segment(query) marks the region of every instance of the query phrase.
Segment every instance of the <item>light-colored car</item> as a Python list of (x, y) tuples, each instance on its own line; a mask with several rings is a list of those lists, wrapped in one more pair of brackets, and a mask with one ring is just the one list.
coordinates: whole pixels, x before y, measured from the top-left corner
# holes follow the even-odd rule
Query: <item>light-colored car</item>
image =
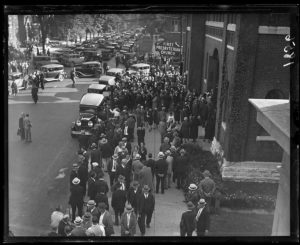
[(89, 93), (94, 93), (103, 94), (104, 97), (108, 97), (111, 93), (111, 87), (109, 85), (99, 84), (90, 84), (87, 91)]
[(57, 80), (61, 82), (63, 81), (65, 77), (64, 66), (59, 64), (49, 64), (41, 67), (41, 73), (42, 71), (44, 75), (44, 79), (46, 82), (57, 81)]
[(115, 79), (117, 79), (113, 76), (104, 75), (99, 78), (99, 82), (98, 83), (100, 84), (112, 86), (115, 86), (115, 82), (116, 84)]
[(150, 65), (148, 64), (143, 63), (140, 63), (136, 64), (130, 65), (132, 66), (128, 69), (130, 70), (137, 71), (135, 72), (141, 73), (145, 75), (148, 75), (150, 71)]
[(25, 89), (25, 85), (24, 80), (22, 73), (18, 72), (13, 72), (8, 75), (8, 82), (9, 90), (11, 89), (11, 85), (14, 80), (17, 86), (18, 90), (22, 90)]
[(64, 54), (62, 57), (61, 61), (63, 65), (68, 66), (74, 66), (78, 64), (80, 64), (84, 62), (84, 57), (78, 54), (70, 53), (68, 54)]
[(122, 76), (124, 75), (125, 71), (124, 69), (120, 68), (113, 68), (109, 69), (106, 73), (106, 75), (111, 76), (116, 76), (118, 74)]

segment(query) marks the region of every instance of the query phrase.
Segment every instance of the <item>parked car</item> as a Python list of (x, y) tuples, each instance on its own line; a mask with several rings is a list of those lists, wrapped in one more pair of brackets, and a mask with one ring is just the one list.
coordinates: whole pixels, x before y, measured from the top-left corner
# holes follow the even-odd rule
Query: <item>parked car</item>
[(71, 131), (71, 137), (75, 137), (79, 135), (91, 136), (93, 134), (92, 130), (97, 128), (97, 124), (98, 124), (100, 120), (98, 116), (101, 111), (103, 109), (104, 95), (97, 93), (87, 93), (82, 96), (79, 106), (79, 118), (74, 122), (72, 122)]
[(25, 89), (25, 83), (24, 78), (22, 73), (18, 72), (13, 72), (8, 75), (8, 82), (9, 90), (11, 89), (11, 85), (14, 80), (17, 86), (18, 90), (21, 90)]
[(84, 62), (84, 57), (79, 55), (80, 54), (64, 54), (62, 57), (62, 64), (66, 66), (75, 66), (76, 64), (80, 64)]
[(106, 75), (111, 76), (116, 76), (118, 74), (121, 76), (123, 76), (125, 72), (125, 70), (121, 68), (113, 68), (109, 69), (106, 73)]
[(64, 80), (65, 76), (64, 66), (59, 64), (49, 64), (41, 67), (41, 72), (43, 72), (44, 76), (45, 83), (46, 82), (48, 82), (57, 81), (57, 80), (61, 82)]
[(49, 56), (34, 56), (33, 59), (33, 65), (35, 69), (39, 69), (41, 66), (51, 63), (51, 57)]
[(115, 47), (113, 46), (108, 45), (104, 47), (106, 48), (105, 49), (110, 51), (113, 57), (115, 54)]
[(131, 65), (129, 69), (135, 71), (139, 73), (141, 73), (145, 75), (148, 75), (150, 71), (150, 66), (149, 64), (141, 63), (137, 63), (139, 64), (135, 64)]
[(83, 51), (79, 54), (84, 57), (84, 61), (86, 62), (91, 61), (97, 61), (101, 62), (102, 59), (100, 54), (96, 51), (88, 50), (84, 50), (86, 51)]
[(99, 84), (90, 84), (87, 91), (89, 93), (97, 93), (105, 95), (103, 96), (106, 97), (107, 97), (111, 95), (111, 87), (109, 85)]
[(110, 50), (104, 49), (105, 50), (101, 50), (101, 54), (102, 60), (110, 60), (113, 56)]
[(92, 61), (88, 62), (83, 62), (82, 64), (78, 65), (75, 66), (76, 70), (76, 74), (79, 78), (88, 77), (99, 77), (102, 73), (102, 67), (100, 62), (96, 61)]
[(112, 86), (115, 86), (115, 78), (116, 80), (115, 76), (112, 76), (104, 75), (99, 78), (99, 82), (98, 83), (100, 84)]

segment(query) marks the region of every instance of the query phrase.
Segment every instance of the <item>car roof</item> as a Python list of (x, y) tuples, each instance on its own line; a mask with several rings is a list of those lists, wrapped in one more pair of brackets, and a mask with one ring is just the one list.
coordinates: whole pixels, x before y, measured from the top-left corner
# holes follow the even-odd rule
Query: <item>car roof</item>
[(23, 74), (20, 72), (11, 72), (13, 73), (9, 73), (9, 75), (14, 75), (12, 76), (21, 75)]
[(60, 64), (47, 64), (49, 65), (45, 65), (41, 67), (48, 68), (53, 68), (57, 67), (64, 68), (64, 66)]
[(102, 102), (104, 98), (105, 97), (101, 94), (95, 93), (87, 93), (83, 95), (80, 102), (80, 105), (84, 105), (99, 106)]
[(100, 77), (99, 80), (110, 81), (108, 80), (115, 79), (115, 77), (114, 76), (110, 76), (104, 75)]
[(116, 47), (112, 46), (108, 45), (110, 46), (106, 46), (106, 48), (114, 48)]
[(137, 64), (131, 65), (135, 67), (149, 66), (151, 65), (144, 63), (139, 63)]
[(85, 62), (81, 63), (84, 65), (85, 64), (99, 64), (100, 66), (101, 63), (97, 61), (90, 61), (89, 62)]
[(108, 85), (100, 84), (90, 84), (88, 88), (93, 89), (97, 89), (102, 90)]
[(119, 68), (112, 68), (107, 71), (108, 72), (121, 72), (125, 69)]

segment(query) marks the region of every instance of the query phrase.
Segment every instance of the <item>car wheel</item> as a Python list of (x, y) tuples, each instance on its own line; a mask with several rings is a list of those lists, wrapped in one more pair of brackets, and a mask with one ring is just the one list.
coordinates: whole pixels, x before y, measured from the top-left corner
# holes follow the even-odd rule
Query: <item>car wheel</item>
[(61, 82), (65, 79), (64, 78), (63, 74), (60, 74), (58, 80), (59, 78), (60, 83)]

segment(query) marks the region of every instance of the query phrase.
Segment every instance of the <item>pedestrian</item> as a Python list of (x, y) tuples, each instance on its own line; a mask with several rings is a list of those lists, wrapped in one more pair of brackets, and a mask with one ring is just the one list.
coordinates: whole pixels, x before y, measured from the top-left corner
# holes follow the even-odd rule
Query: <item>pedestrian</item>
[(51, 223), (50, 225), (54, 232), (55, 230), (56, 234), (58, 231), (58, 227), (60, 222), (63, 218), (64, 214), (62, 212), (62, 207), (60, 206), (59, 205), (53, 213), (52, 211), (51, 218)]
[(154, 179), (155, 171), (155, 160), (152, 159), (152, 153), (150, 153), (148, 154), (148, 158), (147, 162), (146, 160), (144, 164), (149, 167), (150, 167), (152, 175), (152, 180)]
[(49, 57), (50, 55), (50, 49), (48, 47), (47, 54)]
[(75, 236), (82, 237), (86, 236), (86, 229), (82, 227), (82, 223), (83, 221), (80, 216), (79, 217), (78, 215), (74, 221), (75, 227), (71, 232), (71, 236)]
[(120, 223), (121, 227), (121, 236), (134, 236), (136, 232), (136, 225), (137, 223), (136, 216), (131, 205), (130, 204), (126, 204), (125, 209), (125, 211), (122, 216), (121, 219)]
[(81, 132), (78, 136), (79, 149), (83, 149), (87, 150), (88, 148), (88, 140), (89, 138), (85, 135), (85, 131), (83, 130), (81, 130)]
[(150, 189), (146, 184), (143, 188), (143, 194), (139, 196), (137, 203), (138, 217), (138, 223), (141, 233), (142, 236), (146, 235), (145, 234), (145, 222), (147, 228), (150, 228), (150, 225), (155, 206), (155, 201), (154, 197), (152, 193), (149, 193)]
[(184, 149), (181, 149), (180, 152), (180, 156), (177, 157), (173, 160), (176, 160), (172, 163), (176, 166), (174, 166), (175, 173), (177, 180), (177, 189), (180, 189), (183, 185), (183, 181), (187, 171), (188, 163), (188, 157), (187, 159), (186, 153)]
[(136, 215), (137, 215), (137, 203), (139, 196), (140, 195), (142, 194), (142, 190), (140, 186), (138, 181), (133, 181), (127, 193), (127, 202), (131, 204), (133, 208)]
[(144, 142), (140, 142), (139, 152), (138, 152), (141, 157), (141, 161), (144, 162), (146, 161), (147, 151), (147, 147), (146, 149), (145, 144)]
[(108, 184), (107, 183), (104, 179), (104, 173), (101, 171), (98, 175), (96, 181), (95, 186), (96, 184), (96, 189), (97, 193), (104, 193), (106, 196), (109, 190)]
[(101, 227), (99, 224), (99, 217), (95, 216), (93, 216), (92, 219), (92, 226), (87, 229), (86, 231), (86, 235), (89, 236), (94, 236), (98, 237), (101, 236), (105, 236), (105, 232), (103, 226)]
[(107, 167), (108, 172), (110, 179), (110, 189), (113, 186), (115, 181), (117, 177), (116, 173), (117, 169), (118, 164), (119, 165), (118, 159), (119, 161), (119, 158), (117, 154), (115, 154), (112, 156), (112, 160), (109, 161)]
[(165, 153), (166, 159), (167, 165), (168, 163), (167, 175), (165, 179), (165, 189), (171, 188), (172, 171), (173, 167), (173, 156), (171, 155), (171, 151), (169, 150), (168, 149)]
[(98, 221), (100, 217), (100, 213), (97, 207), (96, 206), (96, 202), (93, 200), (89, 200), (87, 203), (87, 208), (86, 212), (90, 213), (94, 218), (95, 215), (98, 219)]
[(102, 168), (99, 166), (98, 162), (92, 162), (92, 172), (93, 170), (96, 174), (96, 178), (98, 179), (102, 174), (104, 175)]
[(158, 129), (160, 134), (160, 141), (163, 142), (163, 138), (167, 131), (167, 126), (165, 121), (160, 121), (158, 125)]
[(138, 145), (142, 144), (141, 143), (141, 142), (144, 143), (145, 143), (145, 128), (144, 123), (141, 123), (140, 126), (137, 127), (137, 131)]
[(139, 176), (139, 173), (143, 166), (143, 165), (140, 160), (141, 158), (142, 157), (138, 154), (137, 153), (133, 159), (132, 165), (133, 179), (134, 180), (138, 180)]
[(180, 132), (182, 136), (183, 143), (187, 143), (190, 136), (190, 124), (188, 120), (188, 117), (184, 117), (184, 121), (182, 123), (181, 127)]
[(190, 132), (189, 132), (190, 134), (189, 139), (192, 139), (195, 144), (197, 137), (198, 139), (198, 128), (199, 122), (196, 116), (190, 116)]
[(112, 236), (110, 235), (114, 234), (113, 222), (111, 214), (106, 210), (106, 204), (101, 202), (98, 206), (100, 213), (99, 225), (104, 227), (105, 232), (105, 236)]
[(192, 202), (188, 202), (187, 205), (188, 210), (184, 212), (183, 213), (181, 217), (180, 226), (180, 236), (192, 236), (192, 234), (195, 229), (195, 219), (196, 215), (195, 210), (195, 206)]
[(153, 112), (151, 108), (149, 108), (146, 112), (146, 119), (145, 119), (148, 124), (149, 128), (149, 132), (151, 132), (153, 125)]
[(128, 160), (125, 158), (124, 157), (121, 161), (121, 165), (120, 163), (117, 167), (116, 174), (118, 176), (124, 176), (125, 187), (126, 191), (129, 186), (130, 185), (131, 171), (132, 166), (127, 165)]
[(117, 183), (115, 189), (112, 194), (111, 205), (114, 210), (115, 217), (115, 221), (114, 225), (118, 226), (119, 224), (119, 216), (121, 220), (122, 213), (123, 214), (126, 201), (126, 192), (123, 188), (122, 184)]
[(196, 224), (196, 228), (197, 236), (204, 236), (208, 234), (210, 223), (210, 217), (209, 212), (206, 205), (205, 199), (200, 199), (198, 203), (197, 216), (196, 214), (195, 220)]
[(129, 114), (129, 116), (127, 120), (128, 128), (128, 141), (130, 142), (134, 140), (134, 130), (136, 121), (133, 115), (131, 114)]
[(79, 164), (78, 173), (78, 177), (80, 180), (80, 185), (82, 186), (83, 190), (84, 197), (86, 194), (86, 186), (88, 179), (88, 168), (84, 162), (83, 159), (82, 159)]
[(79, 185), (80, 181), (80, 179), (76, 178), (74, 178), (72, 182), (73, 184), (73, 186), (71, 188), (71, 194), (69, 200), (69, 204), (71, 205), (72, 211), (72, 223), (75, 219), (76, 211), (76, 208), (78, 212), (78, 216), (82, 216), (83, 205), (84, 195), (83, 191), (83, 187)]
[(76, 77), (77, 79), (76, 73), (76, 69), (74, 66), (70, 73), (71, 78), (72, 82), (72, 87), (74, 88), (75, 87)]
[(26, 115), (23, 121), (24, 122), (25, 138), (25, 142), (30, 142), (28, 143), (32, 142), (31, 137), (31, 132), (32, 124), (29, 118), (29, 114), (26, 114)]
[(86, 211), (82, 218), (83, 219), (82, 226), (86, 231), (89, 227), (93, 226), (92, 225), (92, 217), (91, 213), (87, 212)]
[(103, 169), (106, 173), (108, 171), (107, 166), (108, 168), (108, 162), (110, 161), (113, 154), (113, 148), (110, 142), (109, 142), (105, 137), (100, 140), (99, 141), (98, 147), (100, 150), (102, 157), (102, 163)]
[(203, 173), (204, 179), (201, 180), (199, 184), (199, 191), (202, 199), (203, 197), (206, 201), (208, 210), (210, 211), (213, 202), (214, 203), (215, 203), (215, 199), (214, 197), (216, 189), (216, 185), (214, 181), (211, 177), (211, 173), (207, 170), (206, 169)]
[(63, 236), (67, 236), (66, 229), (65, 231), (66, 226), (67, 226), (71, 225), (69, 220), (69, 216), (68, 214), (64, 214), (62, 220), (59, 222), (58, 227), (58, 232), (57, 230), (58, 235)]
[(128, 152), (131, 156), (131, 152), (132, 148), (130, 141), (129, 143), (127, 137), (123, 137), (122, 139), (124, 146), (128, 151)]
[(18, 130), (21, 141), (25, 140), (25, 131), (24, 124), (25, 114), (26, 113), (22, 112), (19, 119), (19, 126)]
[[(98, 162), (96, 163), (101, 164), (102, 162), (101, 157), (101, 153), (100, 149), (97, 148), (97, 144), (96, 143), (92, 143), (91, 148), (91, 162)], [(100, 166), (101, 168), (103, 167), (101, 166)]]
[(139, 185), (142, 186), (146, 185), (150, 188), (150, 192), (154, 192), (154, 187), (152, 175), (151, 168), (145, 165), (143, 165), (143, 166), (139, 173)]
[(75, 185), (73, 183), (74, 178), (75, 178), (77, 177), (78, 179), (78, 173), (79, 165), (78, 163), (74, 163), (72, 166), (72, 169), (70, 175), (70, 188)]
[(159, 193), (159, 186), (161, 183), (161, 194), (164, 194), (164, 190), (165, 178), (167, 174), (168, 166), (168, 165), (165, 159), (163, 158), (165, 157), (163, 152), (159, 152), (158, 154), (158, 158), (159, 158), (156, 162), (155, 166), (156, 182), (156, 193)]
[(109, 210), (109, 204), (107, 195), (102, 191), (103, 192), (98, 192), (96, 195), (95, 199), (96, 205), (98, 208), (99, 211), (99, 203), (103, 202), (104, 203), (106, 204), (106, 208), (108, 212)]
[(97, 194), (96, 183), (96, 178), (97, 174), (93, 171), (91, 171), (90, 176), (88, 180), (88, 194), (87, 194), (90, 200), (95, 200), (96, 194)]
[(170, 149), (171, 145), (169, 142), (169, 138), (168, 137), (164, 137), (163, 143), (161, 145), (159, 149), (161, 152), (165, 152)]
[(186, 202), (192, 202), (196, 207), (200, 199), (200, 195), (198, 190), (198, 186), (196, 184), (192, 183), (191, 183), (188, 188), (188, 191), (186, 195)]
[(18, 92), (17, 84), (16, 84), (15, 80), (13, 80), (11, 85), (12, 93), (13, 96), (16, 96)]
[(44, 90), (44, 81), (45, 83), (44, 78), (44, 74), (42, 71), (39, 75), (39, 79), (41, 86), (42, 90)]

